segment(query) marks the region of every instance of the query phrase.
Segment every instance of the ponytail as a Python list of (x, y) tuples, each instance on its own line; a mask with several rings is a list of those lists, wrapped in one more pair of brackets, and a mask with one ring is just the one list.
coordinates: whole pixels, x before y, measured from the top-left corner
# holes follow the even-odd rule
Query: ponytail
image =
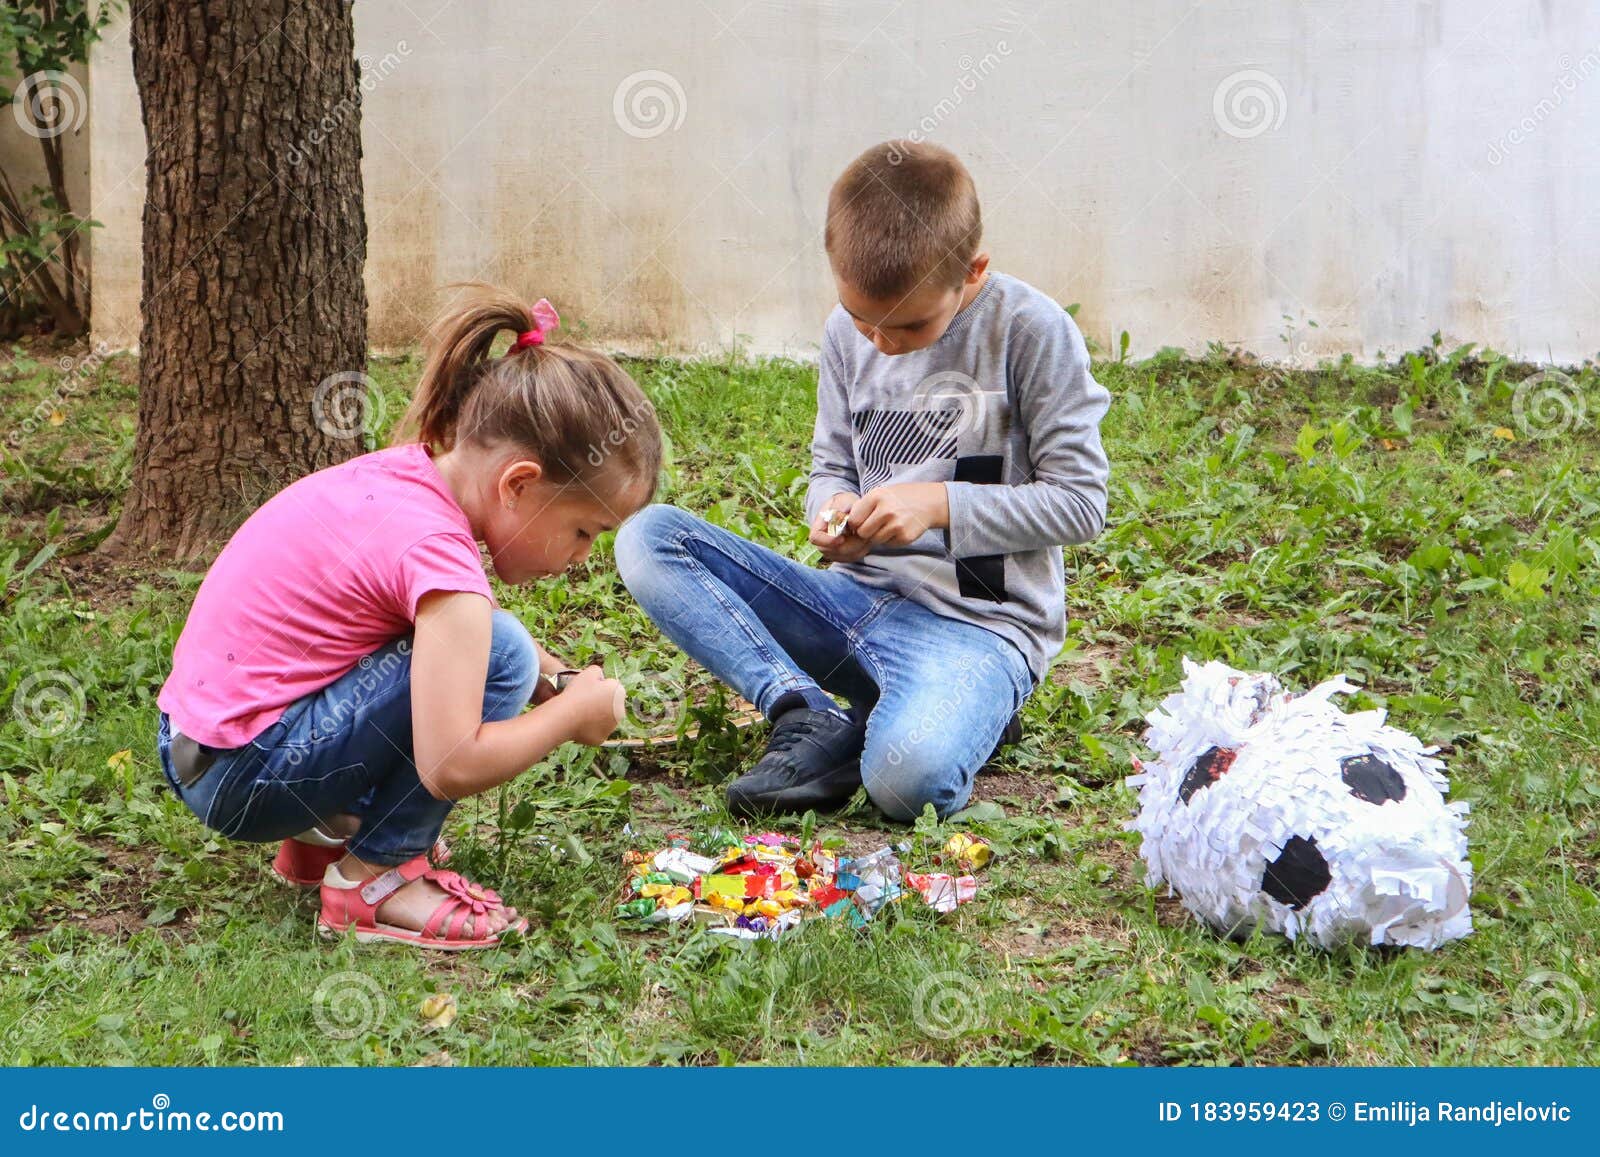
[(397, 429), (404, 441), (419, 441), (446, 451), (453, 446), (463, 403), (490, 361), (490, 351), (496, 337), (505, 329), (517, 334), (532, 327), (531, 312), (509, 293), (490, 286), (473, 284), (462, 298), (433, 321), (424, 339), (425, 365), (413, 400)]
[[(635, 382), (609, 357), (584, 347), (550, 342), (546, 336), (556, 319), (546, 302), (531, 309), (508, 291), (472, 283), (466, 293), (432, 323), (425, 340), (425, 365), (413, 401), (397, 428), (397, 440), (416, 441), (447, 451), (459, 444), (494, 445), (511, 443), (528, 453), (559, 483), (623, 470), (654, 492), (661, 461), (661, 438), (654, 408)], [(502, 330), (514, 335), (513, 347), (501, 357), (492, 356), (491, 349)]]

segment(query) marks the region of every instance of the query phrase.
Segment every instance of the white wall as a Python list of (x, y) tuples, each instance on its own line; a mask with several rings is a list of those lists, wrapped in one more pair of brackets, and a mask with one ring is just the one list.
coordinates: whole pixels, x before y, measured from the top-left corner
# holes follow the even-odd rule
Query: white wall
[[(811, 351), (832, 298), (820, 238), (825, 192), (838, 170), (868, 143), (921, 130), (966, 157), (980, 186), (995, 264), (1082, 308), (1084, 327), (1106, 347), (1126, 328), (1136, 352), (1221, 341), (1272, 356), (1369, 355), (1423, 345), (1434, 330), (1537, 359), (1578, 360), (1600, 352), (1600, 10), (1577, 0), (1079, 2), (976, 5), (960, 0), (736, 0), (521, 2), (510, 0), (363, 0), (355, 5), (359, 50), (369, 69), (363, 124), (373, 342), (389, 346), (414, 340), (446, 282), (479, 277), (545, 296), (607, 345), (638, 349), (722, 346), (742, 334), (755, 351)], [(110, 38), (94, 60), (94, 212), (108, 226), (96, 243), (96, 326), (126, 342), (136, 313), (141, 143), (124, 33)], [(642, 71), (667, 74), (663, 131), (614, 112), (619, 85)]]

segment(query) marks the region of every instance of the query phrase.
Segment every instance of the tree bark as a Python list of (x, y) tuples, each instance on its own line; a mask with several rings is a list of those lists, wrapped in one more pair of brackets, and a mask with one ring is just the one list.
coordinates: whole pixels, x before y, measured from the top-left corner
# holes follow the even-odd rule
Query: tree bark
[(149, 150), (143, 228), (142, 318), (138, 424), (132, 479), (120, 521), (103, 550), (180, 563), (206, 561), (257, 504), (296, 478), (363, 452), (362, 422), (349, 420), (350, 397), (334, 402), (346, 411), (331, 417), (316, 390), (333, 375), (364, 383), (367, 304), (362, 277), (366, 239), (360, 164), (360, 77), (348, 0), (164, 0), (130, 6), (134, 67)]

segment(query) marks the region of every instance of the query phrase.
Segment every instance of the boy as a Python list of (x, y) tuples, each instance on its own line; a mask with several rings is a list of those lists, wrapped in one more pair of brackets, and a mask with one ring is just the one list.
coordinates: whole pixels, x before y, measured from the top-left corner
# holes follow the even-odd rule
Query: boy
[[(1108, 468), (1097, 429), (1110, 397), (1091, 376), (1086, 346), (1070, 316), (1042, 293), (989, 267), (973, 180), (953, 153), (933, 145), (895, 140), (871, 148), (849, 166), (830, 192), (825, 242), (840, 301), (828, 321), (822, 346), (807, 514), (813, 543), (832, 566), (821, 571), (767, 551), (671, 506), (650, 506), (622, 527), (615, 544), (618, 567), (629, 590), (668, 637), (761, 709), (773, 724), (766, 754), (726, 789), (730, 808), (742, 816), (838, 808), (861, 786), (889, 818), (911, 821), (931, 802), (942, 818), (966, 805), (972, 782), (1065, 639), (1063, 545), (1089, 542), (1104, 526)], [(842, 711), (828, 693), (852, 703)]]

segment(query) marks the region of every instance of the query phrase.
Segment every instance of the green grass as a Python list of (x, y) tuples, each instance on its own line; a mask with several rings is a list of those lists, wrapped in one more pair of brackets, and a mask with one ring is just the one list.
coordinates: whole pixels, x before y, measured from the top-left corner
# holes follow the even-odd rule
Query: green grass
[[(7, 432), (0, 524), (0, 679), (0, 1061), (23, 1064), (364, 1063), (1594, 1063), (1600, 1038), (1600, 779), (1595, 752), (1600, 738), (1600, 438), (1591, 422), (1544, 440), (1518, 429), (1515, 386), (1534, 371), (1482, 352), (1426, 350), (1389, 365), (1281, 373), (1221, 353), (1099, 366), (1117, 400), (1104, 428), (1114, 470), (1110, 527), (1095, 545), (1069, 551), (1070, 642), (1026, 713), (1026, 739), (979, 782), (977, 829), (1001, 850), (973, 904), (944, 919), (907, 904), (862, 932), (819, 924), (780, 944), (734, 945), (689, 932), (628, 933), (609, 917), (627, 836), (724, 821), (718, 787), (761, 738), (726, 726), (731, 705), (648, 626), (615, 577), (605, 545), (582, 574), (502, 596), (558, 654), (600, 657), (634, 686), (636, 734), (692, 714), (701, 738), (647, 766), (568, 748), (505, 790), (459, 808), (449, 830), (468, 869), (504, 891), (535, 918), (525, 942), (468, 961), (318, 942), (312, 899), (267, 882), (268, 849), (217, 843), (161, 788), (153, 744), (156, 694), (198, 575), (105, 570), (84, 553), (109, 527), (127, 482), (135, 398), (129, 359), (63, 372), (55, 350), (16, 350), (0, 367), (0, 418)], [(1477, 934), (1436, 954), (1355, 949), (1328, 954), (1270, 939), (1224, 943), (1141, 883), (1127, 775), (1145, 713), (1176, 685), (1181, 655), (1273, 670), (1300, 687), (1343, 670), (1366, 685), (1350, 707), (1387, 706), (1395, 722), (1444, 747), (1456, 797), (1471, 800)], [(796, 553), (815, 371), (798, 364), (741, 361), (635, 364), (671, 435), (667, 498), (783, 552)], [(861, 804), (822, 825), (859, 848), (898, 838)], [(380, 359), (373, 372), (397, 416), (416, 361)], [(417, 1007), (434, 990), (454, 993), (462, 1013), (453, 1027), (430, 1032)], [(1596, 372), (1588, 366), (1565, 388), (1600, 415)], [(22, 714), (13, 701), (54, 691), (59, 714)]]

